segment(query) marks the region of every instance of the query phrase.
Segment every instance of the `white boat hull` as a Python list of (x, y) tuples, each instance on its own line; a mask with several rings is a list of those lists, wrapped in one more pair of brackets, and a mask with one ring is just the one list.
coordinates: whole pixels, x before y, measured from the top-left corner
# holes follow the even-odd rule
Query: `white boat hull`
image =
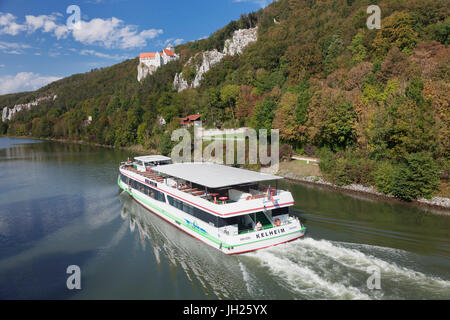
[(298, 221), (285, 225), (264, 230), (231, 236), (219, 232), (218, 229), (200, 221), (171, 206), (167, 203), (163, 203), (155, 200), (148, 196), (123, 184), (119, 177), (117, 184), (142, 206), (186, 233), (208, 245), (217, 249), (228, 255), (249, 252), (277, 245), (295, 240), (304, 236), (306, 228), (302, 227)]

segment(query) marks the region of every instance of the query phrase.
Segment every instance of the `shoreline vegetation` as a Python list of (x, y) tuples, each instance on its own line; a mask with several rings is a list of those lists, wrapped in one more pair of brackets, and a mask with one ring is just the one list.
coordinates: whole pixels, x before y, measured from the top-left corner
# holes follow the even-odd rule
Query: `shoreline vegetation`
[(354, 183), (347, 185), (340, 186), (331, 182), (326, 180), (321, 172), (318, 163), (307, 163), (306, 161), (298, 160), (293, 160), (288, 162), (281, 162), (278, 174), (289, 180), (305, 184), (316, 186), (337, 192), (361, 195), (366, 198), (397, 203), (405, 205), (411, 205), (420, 207), (438, 209), (440, 214), (450, 214), (450, 198), (439, 194), (430, 199), (421, 198), (410, 201), (401, 200), (391, 195), (385, 194), (380, 192), (373, 187)]
[[(433, 213), (450, 215), (450, 198), (446, 197), (436, 196), (431, 199), (424, 198), (411, 201), (406, 201), (398, 199), (393, 196), (381, 193), (374, 188), (365, 186), (360, 184), (352, 184), (344, 186), (339, 186), (324, 179), (317, 163), (308, 163), (303, 160), (293, 160), (289, 161), (280, 162), (280, 168), (277, 174), (290, 181), (325, 189), (340, 193), (358, 195), (367, 199), (371, 199), (379, 201), (383, 201), (400, 204), (407, 206), (414, 206), (426, 209), (435, 209), (429, 211)], [(18, 138), (76, 144), (98, 147), (129, 151), (141, 155), (146, 155), (150, 153), (159, 153), (155, 150), (148, 150), (143, 147), (138, 145), (126, 147), (119, 147), (87, 142), (82, 140), (77, 140), (46, 138), (38, 138), (27, 136), (14, 136), (0, 135), (0, 137), (13, 138)]]

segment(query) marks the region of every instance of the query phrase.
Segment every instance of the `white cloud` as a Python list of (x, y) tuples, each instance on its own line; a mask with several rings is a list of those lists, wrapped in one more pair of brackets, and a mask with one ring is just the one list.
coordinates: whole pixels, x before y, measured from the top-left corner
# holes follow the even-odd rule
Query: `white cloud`
[(21, 72), (12, 77), (12, 75), (0, 76), (0, 94), (5, 94), (17, 92), (28, 91), (33, 91), (38, 89), (50, 83), (62, 78), (57, 77), (49, 76), (46, 77), (30, 72)]
[(123, 21), (114, 17), (107, 19), (95, 18), (88, 22), (84, 21), (80, 21), (78, 27), (72, 31), (74, 39), (84, 44), (97, 45), (103, 46), (107, 48), (119, 48), (123, 49), (143, 47), (147, 45), (146, 40), (154, 38), (163, 33), (163, 29), (151, 29), (138, 32), (137, 26), (131, 25), (125, 25)]
[(174, 41), (174, 45), (178, 45), (184, 42), (184, 39), (180, 39), (182, 38), (179, 39), (175, 39)]
[(50, 50), (48, 54), (50, 57), (57, 57), (61, 55), (61, 54), (60, 52), (53, 49), (54, 50)]
[(0, 64), (0, 68), (2, 68), (6, 66), (4, 64)]
[(250, 2), (254, 3), (258, 5), (262, 8), (266, 7), (267, 5), (273, 1), (274, 0), (233, 0), (233, 2), (238, 3), (246, 2)]
[(44, 15), (36, 16), (28, 15), (24, 18), (26, 18), (26, 24), (28, 33), (32, 33), (42, 28), (42, 32), (47, 33), (52, 32), (57, 39), (66, 38), (70, 32), (67, 26), (62, 24), (59, 25), (54, 22), (57, 20), (57, 14), (50, 15)]
[(161, 45), (165, 46), (171, 43), (172, 44), (174, 44), (176, 46), (184, 42), (185, 40), (181, 38), (177, 39), (173, 38), (170, 38), (164, 41), (164, 43), (160, 42), (159, 41), (159, 45)]
[(16, 35), (26, 29), (27, 28), (23, 25), (18, 24), (15, 22), (16, 18), (15, 16), (9, 13), (6, 13), (0, 12), (0, 34)]
[(23, 54), (25, 49), (31, 48), (32, 47), (26, 44), (12, 42), (0, 41), (0, 51), (4, 53), (13, 54)]
[(84, 50), (80, 51), (81, 56), (82, 55), (88, 55), (97, 56), (97, 57), (110, 59), (117, 60), (123, 60), (131, 58), (132, 57), (127, 56), (123, 56), (106, 54), (101, 52), (98, 52), (94, 50)]
[(24, 25), (17, 24), (15, 16), (9, 13), (4, 13), (0, 12), (0, 34), (5, 34), (16, 35), (21, 32), (26, 31), (30, 34), (39, 31), (45, 33), (49, 33), (59, 40), (67, 38), (71, 33), (74, 39), (84, 44), (102, 46), (109, 49), (110, 48), (131, 49), (143, 47), (147, 46), (147, 40), (155, 38), (163, 33), (163, 29), (150, 29), (139, 31), (137, 26), (125, 24), (123, 20), (113, 17), (106, 19), (96, 18), (89, 21), (82, 20), (76, 23), (74, 29), (69, 29), (66, 24), (57, 23), (61, 18), (61, 13), (53, 13), (49, 15), (41, 15), (37, 16), (31, 15), (26, 15)]

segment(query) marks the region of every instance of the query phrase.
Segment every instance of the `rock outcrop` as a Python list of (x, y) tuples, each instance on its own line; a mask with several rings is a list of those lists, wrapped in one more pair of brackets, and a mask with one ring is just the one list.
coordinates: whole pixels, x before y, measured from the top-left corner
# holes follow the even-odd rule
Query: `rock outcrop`
[(175, 88), (180, 92), (186, 89), (190, 88), (190, 86), (187, 81), (183, 78), (183, 74), (182, 72), (180, 73), (175, 75), (174, 80), (174, 84), (173, 82), (174, 88)]
[[(190, 65), (195, 64), (191, 67), (195, 67), (195, 77), (190, 85), (184, 77), (182, 72), (175, 75), (174, 82), (174, 86), (179, 92), (192, 87), (196, 88), (196, 87), (200, 86), (200, 82), (204, 74), (210, 70), (213, 66), (221, 61), (225, 55), (217, 50), (213, 50), (196, 54), (195, 56), (190, 58), (186, 65)], [(197, 63), (201, 60), (200, 64)]]
[(195, 78), (190, 82), (184, 77), (183, 72), (175, 75), (173, 87), (180, 92), (188, 88), (194, 88), (199, 87), (204, 74), (209, 71), (212, 67), (218, 63), (227, 55), (231, 55), (231, 56), (242, 53), (245, 47), (252, 43), (257, 41), (257, 27), (250, 29), (241, 29), (234, 32), (231, 39), (226, 40), (223, 52), (216, 50), (208, 51), (196, 54), (195, 56), (190, 58), (184, 67), (191, 67), (195, 68)]
[(232, 55), (241, 54), (246, 46), (252, 43), (257, 41), (257, 27), (250, 29), (241, 29), (234, 32), (232, 39), (226, 40), (224, 50), (224, 55)]
[(156, 71), (157, 67), (153, 66), (149, 66), (145, 64), (141, 63), (138, 66), (138, 76), (137, 78), (139, 82), (145, 78), (149, 75), (153, 74)]
[(4, 122), (7, 120), (12, 120), (15, 114), (15, 113), (19, 112), (23, 110), (29, 110), (33, 107), (46, 100), (50, 100), (51, 99), (55, 100), (57, 98), (57, 94), (53, 96), (41, 97), (32, 102), (25, 104), (18, 104), (13, 106), (12, 108), (4, 107), (2, 111), (2, 122)]

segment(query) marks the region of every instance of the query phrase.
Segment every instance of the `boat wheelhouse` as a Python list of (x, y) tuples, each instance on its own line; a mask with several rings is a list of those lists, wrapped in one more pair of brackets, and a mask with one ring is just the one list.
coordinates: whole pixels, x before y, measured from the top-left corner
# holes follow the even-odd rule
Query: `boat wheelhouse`
[(282, 177), (211, 163), (172, 163), (171, 159), (163, 156), (149, 156), (147, 157), (136, 157), (134, 162), (129, 161), (121, 164), (118, 185), (128, 193), (141, 205), (192, 236), (228, 254), (234, 254), (256, 250), (294, 240), (303, 236), (306, 230), (298, 218), (289, 215), (289, 207), (295, 203), (290, 192), (278, 189), (277, 182)]

